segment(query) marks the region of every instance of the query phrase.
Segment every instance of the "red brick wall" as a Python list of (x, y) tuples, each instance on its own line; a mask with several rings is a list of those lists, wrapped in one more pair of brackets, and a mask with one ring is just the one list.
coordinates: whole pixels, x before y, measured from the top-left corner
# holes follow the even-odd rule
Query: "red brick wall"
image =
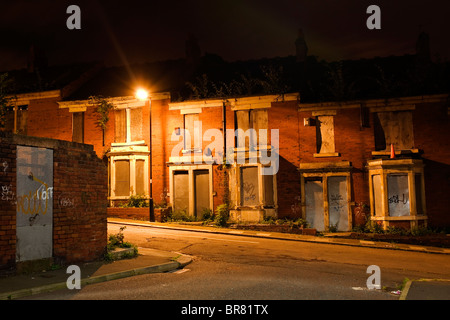
[(351, 109), (345, 109), (339, 110), (334, 120), (335, 132), (335, 142), (336, 152), (340, 153), (340, 157), (336, 158), (335, 161), (350, 161), (353, 168), (351, 177), (352, 181), (352, 200), (356, 203), (361, 203), (370, 204), (368, 176), (365, 166), (368, 160), (372, 159), (371, 151), (375, 151), (374, 139), (373, 117), (370, 118), (371, 123), (369, 128), (362, 128), (360, 125), (360, 111), (358, 107)]
[(16, 207), (14, 200), (16, 181), (16, 145), (11, 145), (7, 139), (3, 138), (5, 134), (0, 131), (0, 185), (0, 208), (1, 206), (0, 215), (0, 268), (6, 266), (11, 266), (15, 264), (16, 246)]
[[(100, 258), (105, 250), (107, 238), (107, 222), (106, 218), (107, 194), (107, 170), (105, 165), (97, 156), (93, 150), (92, 146), (56, 140), (13, 135), (0, 131), (0, 155), (1, 163), (7, 163), (8, 168), (0, 177), (0, 186), (11, 186), (11, 196), (14, 197), (16, 193), (16, 145), (23, 145), (53, 149), (54, 164), (53, 173), (53, 257), (69, 263), (94, 260)], [(0, 266), (14, 265), (16, 248), (16, 208), (14, 200), (6, 201), (4, 196), (0, 201), (2, 209), (0, 214)]]
[(60, 99), (54, 98), (50, 99), (32, 100), (28, 107), (28, 113), (27, 134), (31, 136), (42, 137), (72, 141), (72, 114), (66, 109), (60, 109), (57, 103)]
[(128, 208), (112, 207), (108, 207), (107, 210), (108, 217), (113, 217), (127, 219), (134, 219), (138, 220), (149, 221), (150, 217), (150, 209), (149, 207), (137, 208)]
[[(169, 160), (172, 142), (170, 141), (171, 135), (175, 127), (183, 127), (182, 117), (173, 119), (173, 114), (179, 113), (179, 111), (170, 111), (168, 106), (169, 100), (158, 100), (152, 101), (151, 109), (152, 115), (152, 140), (153, 156), (152, 160), (153, 189), (153, 195), (154, 203), (159, 204), (165, 201), (167, 204), (170, 200), (166, 196), (169, 191), (169, 171), (166, 164)], [(149, 135), (149, 122), (144, 124), (144, 133), (148, 133), (147, 138)], [(172, 145), (176, 145), (175, 141)], [(150, 117), (144, 116), (148, 119)]]
[(448, 103), (416, 104), (416, 108), (413, 112), (413, 130), (415, 146), (417, 148), (423, 150), (422, 158), (424, 162), (425, 191), (428, 220), (429, 227), (450, 227), (450, 127), (448, 111)]
[[(273, 103), (268, 112), (268, 121), (269, 129), (279, 129), (279, 170), (277, 176), (277, 190), (278, 214), (279, 218), (288, 217), (296, 218), (301, 217), (300, 202), (300, 175), (298, 171), (300, 160), (300, 152), (302, 145), (300, 145), (300, 128), (296, 101), (281, 103)], [(272, 133), (268, 133), (270, 137)]]

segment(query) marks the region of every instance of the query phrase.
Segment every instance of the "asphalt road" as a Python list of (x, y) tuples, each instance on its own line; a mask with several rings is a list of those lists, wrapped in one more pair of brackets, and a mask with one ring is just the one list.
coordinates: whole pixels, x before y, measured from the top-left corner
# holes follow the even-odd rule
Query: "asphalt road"
[[(297, 300), (398, 300), (399, 296), (392, 294), (405, 278), (450, 278), (450, 257), (447, 255), (345, 246), (247, 237), (186, 231), (168, 230), (158, 228), (127, 226), (124, 232), (125, 240), (142, 247), (178, 252), (192, 256), (194, 261), (185, 268), (172, 273), (141, 275), (87, 286), (78, 291), (63, 291), (34, 296), (28, 299), (137, 300)], [(368, 290), (366, 284), (368, 278), (367, 267), (374, 264), (380, 267), (381, 290)], [(120, 225), (109, 224), (109, 233), (118, 233)]]

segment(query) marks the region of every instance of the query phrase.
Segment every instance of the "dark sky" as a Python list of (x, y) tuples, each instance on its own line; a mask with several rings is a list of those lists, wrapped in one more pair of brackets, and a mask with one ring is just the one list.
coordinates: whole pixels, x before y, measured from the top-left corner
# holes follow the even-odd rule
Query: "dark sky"
[[(442, 59), (449, 60), (450, 54), (448, 34), (449, 26), (448, 17), (450, 6), (447, 0), (413, 1), (395, 0), (295, 0), (258, 0), (144, 1), (126, 0), (118, 1), (14, 0), (0, 0), (0, 70), (8, 70), (25, 67), (27, 63), (27, 52), (32, 43), (44, 49), (50, 65), (82, 61), (103, 60), (109, 65), (180, 58), (184, 57), (186, 40), (189, 33), (193, 33), (198, 39), (202, 53), (215, 53), (229, 61), (293, 55), (295, 51), (294, 45), (299, 27), (303, 29), (309, 49), (308, 54), (327, 60), (368, 58), (376, 56), (401, 55), (415, 52), (415, 43), (421, 29), (430, 34), (432, 58), (439, 54)], [(81, 9), (81, 30), (68, 30), (66, 26), (67, 15), (66, 10), (70, 4), (77, 4)], [(381, 30), (370, 30), (366, 29), (367, 7), (376, 3), (381, 9)]]

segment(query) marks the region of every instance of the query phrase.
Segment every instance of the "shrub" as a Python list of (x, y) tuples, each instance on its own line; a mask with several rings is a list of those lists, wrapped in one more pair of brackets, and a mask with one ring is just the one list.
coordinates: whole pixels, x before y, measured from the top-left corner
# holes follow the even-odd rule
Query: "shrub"
[(127, 200), (129, 201), (120, 207), (137, 207), (139, 208), (144, 207), (148, 207), (149, 205), (144, 196), (140, 195), (131, 195), (129, 199)]
[(196, 221), (196, 217), (188, 215), (185, 210), (178, 210), (170, 213), (167, 219), (167, 221), (172, 222), (183, 221), (187, 222), (191, 222)]
[(229, 211), (228, 206), (227, 204), (223, 204), (218, 206), (217, 207), (215, 213), (214, 220), (215, 224), (222, 227), (226, 226), (229, 218)]
[(123, 230), (127, 227), (123, 226), (122, 226), (117, 234), (111, 234), (109, 237), (107, 247), (107, 251), (104, 257), (106, 261), (110, 261), (114, 260), (112, 255), (111, 252), (112, 251), (116, 248), (134, 248), (133, 253), (126, 254), (121, 258), (132, 258), (138, 255), (138, 251), (137, 247), (130, 243), (124, 241), (124, 237)]

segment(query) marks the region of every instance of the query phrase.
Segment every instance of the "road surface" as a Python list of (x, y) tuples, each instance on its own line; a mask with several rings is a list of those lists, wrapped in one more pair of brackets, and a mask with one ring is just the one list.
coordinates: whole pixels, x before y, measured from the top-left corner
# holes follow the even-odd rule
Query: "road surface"
[[(30, 299), (72, 299), (167, 300), (334, 300), (348, 299), (371, 300), (398, 300), (399, 296), (391, 293), (406, 279), (431, 278), (450, 278), (450, 256), (437, 254), (314, 243), (228, 235), (128, 225), (124, 231), (125, 240), (143, 248), (153, 248), (186, 254), (193, 257), (193, 262), (184, 268), (172, 273), (141, 275), (87, 286), (78, 291), (62, 291), (30, 297)], [(368, 290), (367, 279), (372, 275), (366, 271), (371, 264), (380, 267), (381, 290)], [(109, 223), (109, 233), (117, 233), (121, 225)]]

